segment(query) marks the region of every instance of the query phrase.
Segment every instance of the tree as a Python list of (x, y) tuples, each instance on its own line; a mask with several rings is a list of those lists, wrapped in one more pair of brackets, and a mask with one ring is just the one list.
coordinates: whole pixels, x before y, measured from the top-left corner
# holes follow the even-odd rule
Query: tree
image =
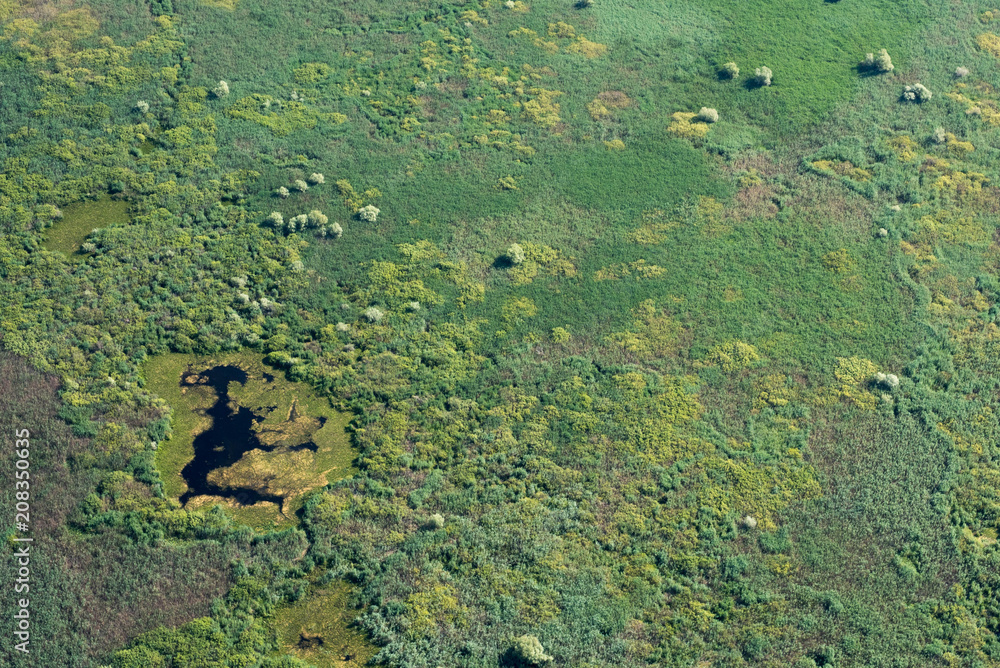
[(889, 55), (885, 49), (881, 49), (877, 56), (872, 53), (868, 53), (862, 63), (862, 69), (875, 71), (881, 73), (890, 72), (894, 70), (894, 66)]
[(728, 62), (723, 65), (721, 69), (721, 73), (727, 78), (732, 79), (736, 79), (739, 75), (740, 70), (735, 62)]
[(523, 248), (518, 243), (513, 243), (506, 251), (505, 256), (512, 265), (518, 265), (524, 262), (526, 258)]
[(719, 114), (716, 109), (712, 108), (702, 107), (696, 117), (696, 120), (706, 123), (716, 123), (719, 119)]
[(538, 638), (533, 635), (523, 635), (514, 639), (511, 652), (514, 658), (523, 664), (532, 665), (538, 665), (553, 661), (553, 656), (545, 654), (544, 649)]
[(908, 101), (923, 102), (932, 98), (932, 92), (920, 83), (915, 83), (915, 84), (905, 86), (903, 95), (903, 99)]
[(381, 210), (371, 205), (366, 206), (361, 208), (357, 212), (360, 219), (369, 222), (376, 222), (378, 216)]
[(222, 98), (228, 96), (230, 92), (229, 87), (226, 81), (220, 80), (216, 86), (212, 89), (213, 95), (217, 98)]
[(770, 86), (772, 82), (772, 78), (773, 74), (771, 69), (765, 66), (762, 66), (755, 69), (755, 82), (760, 86)]

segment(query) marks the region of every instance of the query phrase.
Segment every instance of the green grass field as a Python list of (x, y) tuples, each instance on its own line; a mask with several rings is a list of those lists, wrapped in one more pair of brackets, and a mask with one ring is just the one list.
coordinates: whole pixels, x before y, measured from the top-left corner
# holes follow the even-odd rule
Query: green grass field
[[(159, 595), (171, 566), (161, 559), (127, 598), (129, 605), (164, 605), (170, 614), (140, 616), (110, 641), (94, 639), (101, 626), (38, 621), (66, 664), (93, 667), (204, 666), (565, 666), (986, 668), (1000, 665), (998, 504), (1000, 412), (1000, 171), (995, 148), (1000, 127), (1000, 12), (990, 4), (832, 0), (360, 1), (166, 0), (32, 3), (0, 2), (5, 137), (0, 192), (0, 346), (44, 374), (58, 395), (46, 413), (75, 438), (65, 465), (79, 482), (44, 497), (59, 507), (60, 554), (107, 539), (133, 568), (137, 554), (176, 555), (177, 581), (190, 607)], [(245, 507), (208, 494), (180, 507), (185, 468), (216, 395), (179, 382), (184, 371), (224, 362), (250, 370), (251, 380), (228, 388), (234, 405), (254, 410), (259, 448), (208, 474), (213, 485), (282, 499)], [(99, 615), (111, 602), (88, 591), (66, 613)], [(191, 593), (194, 563), (211, 565), (199, 594)], [(77, 581), (57, 569), (49, 581)]]

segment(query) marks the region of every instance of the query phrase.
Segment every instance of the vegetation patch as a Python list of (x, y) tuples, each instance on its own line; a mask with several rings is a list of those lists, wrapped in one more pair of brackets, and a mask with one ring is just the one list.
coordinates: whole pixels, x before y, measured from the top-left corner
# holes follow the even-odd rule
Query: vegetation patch
[(61, 216), (55, 224), (47, 230), (43, 247), (48, 250), (61, 252), (68, 256), (83, 257), (94, 250), (84, 250), (83, 245), (94, 230), (111, 226), (128, 223), (128, 203), (105, 196), (97, 200), (72, 203), (61, 208)]
[[(349, 417), (329, 407), (329, 402), (304, 386), (288, 382), (264, 368), (260, 356), (237, 354), (209, 358), (174, 354), (151, 358), (144, 368), (149, 386), (173, 407), (172, 438), (163, 442), (157, 453), (157, 465), (163, 476), (167, 493), (196, 508), (221, 503), (238, 519), (257, 527), (291, 522), (306, 493), (350, 473), (352, 454), (345, 430)], [(199, 459), (198, 439), (210, 439), (201, 448), (235, 447), (242, 448), (231, 464), (200, 471), (207, 462), (229, 461), (224, 458)], [(229, 368), (242, 370), (239, 380), (212, 382), (211, 370)], [(214, 421), (226, 419), (226, 428), (246, 430), (244, 434), (216, 433)], [(247, 423), (238, 425), (227, 418), (238, 411), (247, 413)], [(222, 391), (228, 404), (213, 412)], [(201, 480), (193, 497), (190, 487), (195, 480)]]

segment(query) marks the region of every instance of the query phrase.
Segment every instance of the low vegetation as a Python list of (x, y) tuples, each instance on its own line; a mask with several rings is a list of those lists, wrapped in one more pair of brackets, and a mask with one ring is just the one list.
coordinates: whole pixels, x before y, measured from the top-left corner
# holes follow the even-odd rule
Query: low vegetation
[[(0, 147), (0, 415), (33, 431), (31, 532), (39, 558), (32, 612), (40, 650), (25, 659), (0, 649), (3, 665), (280, 667), (331, 666), (895, 666), (988, 667), (1000, 662), (998, 565), (1000, 216), (995, 150), (1000, 106), (995, 7), (913, 0), (626, 3), (610, 2), (373, 2), (102, 0), (88, 3), (0, 3), (5, 140)], [(0, 491), (7, 518), (17, 501), (11, 487)]]

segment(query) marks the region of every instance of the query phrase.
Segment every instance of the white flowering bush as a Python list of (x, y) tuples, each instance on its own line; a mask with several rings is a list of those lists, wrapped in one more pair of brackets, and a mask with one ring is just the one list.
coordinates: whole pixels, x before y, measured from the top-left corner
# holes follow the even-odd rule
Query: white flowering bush
[(321, 173), (312, 173), (309, 178), (308, 181), (316, 185), (325, 183), (325, 176)]
[(874, 379), (876, 383), (885, 388), (892, 390), (898, 387), (900, 383), (898, 376), (894, 374), (888, 374), (880, 372), (875, 374)]
[(318, 210), (312, 210), (307, 215), (309, 225), (313, 227), (322, 227), (326, 225), (329, 218)]
[(372, 205), (368, 205), (361, 208), (357, 211), (358, 217), (362, 220), (368, 222), (376, 222), (380, 211), (381, 210)]
[(295, 180), (293, 185), (295, 189), (301, 192), (306, 192), (309, 188), (308, 184), (302, 179)]
[(969, 75), (970, 72), (968, 68), (960, 66), (955, 69), (954, 76), (957, 78), (963, 78)]
[(343, 322), (338, 322), (335, 327), (336, 331), (341, 332), (350, 332), (350, 325)]
[(727, 62), (722, 66), (721, 71), (723, 75), (727, 78), (734, 79), (738, 78), (740, 72), (739, 68), (735, 62)]
[(762, 66), (755, 69), (755, 74), (754, 79), (758, 86), (770, 86), (772, 82), (773, 73), (771, 69), (765, 66)]
[(365, 310), (363, 315), (368, 321), (372, 323), (376, 323), (382, 320), (384, 316), (384, 312), (380, 309), (376, 307), (372, 306)]
[(505, 256), (512, 265), (520, 265), (525, 261), (526, 255), (522, 247), (518, 244), (514, 242), (507, 250)]
[(412, 312), (416, 312), (420, 310), (421, 306), (418, 301), (412, 301), (407, 303), (407, 309)]
[(289, 188), (282, 186), (284, 187), (280, 187), (276, 190), (276, 194), (280, 197), (284, 199), (289, 197), (290, 193)]
[(135, 108), (141, 113), (146, 113), (149, 111), (150, 107), (149, 103), (143, 100), (136, 101)]
[(230, 92), (229, 87), (226, 81), (222, 81), (220, 80), (216, 86), (212, 89), (213, 95), (217, 98), (222, 98), (228, 96)]
[(883, 73), (894, 71), (894, 66), (886, 49), (881, 49), (878, 54), (868, 53), (862, 63), (862, 68), (872, 71)]
[(511, 649), (511, 653), (515, 659), (523, 664), (534, 665), (539, 665), (553, 661), (553, 657), (545, 653), (542, 644), (536, 636), (532, 635), (523, 635), (514, 639)]
[(918, 102), (923, 102), (932, 98), (932, 92), (920, 83), (905, 86), (903, 96), (903, 100)]
[(284, 220), (282, 214), (279, 212), (273, 212), (267, 217), (267, 221), (275, 228), (280, 229), (284, 226)]
[(712, 108), (702, 107), (696, 117), (696, 120), (705, 123), (716, 123), (719, 119), (719, 114), (716, 109)]

